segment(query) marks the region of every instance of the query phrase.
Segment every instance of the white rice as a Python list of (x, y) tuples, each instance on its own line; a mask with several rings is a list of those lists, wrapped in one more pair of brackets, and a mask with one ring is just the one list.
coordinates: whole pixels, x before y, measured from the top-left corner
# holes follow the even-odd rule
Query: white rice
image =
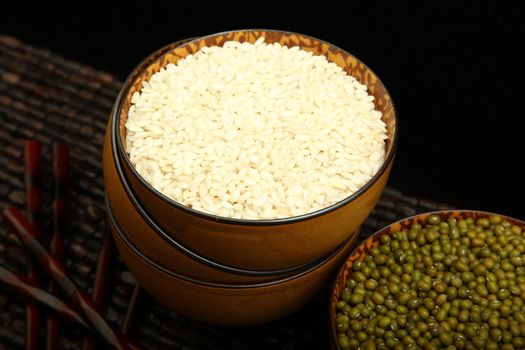
[(134, 93), (126, 124), (126, 149), (135, 168), (153, 187), (177, 202), (200, 211), (225, 217), (249, 219), (272, 219), (296, 216), (325, 208), (353, 194), (373, 177), (384, 161), (385, 151), (386, 127), (380, 112), (374, 109), (373, 96), (369, 95), (366, 87), (324, 56), (318, 56), (298, 48), (264, 43), (263, 37), (253, 44), (230, 41), (222, 47), (205, 47), (196, 53), (167, 66), (144, 83), (140, 92)]

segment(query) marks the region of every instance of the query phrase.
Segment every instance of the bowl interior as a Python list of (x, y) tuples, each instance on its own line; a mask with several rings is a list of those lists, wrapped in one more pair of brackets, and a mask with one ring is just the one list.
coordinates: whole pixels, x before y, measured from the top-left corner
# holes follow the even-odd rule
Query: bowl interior
[[(446, 220), (450, 218), (468, 218), (470, 217), (475, 219), (487, 217), (496, 214), (487, 212), (466, 210), (450, 210), (448, 211), (442, 211), (430, 212), (413, 216), (394, 223), (380, 230), (358, 245), (340, 269), (338, 273), (335, 281), (332, 287), (329, 309), (331, 341), (334, 349), (341, 349), (337, 344), (337, 336), (335, 326), (336, 306), (340, 295), (345, 286), (352, 269), (354, 262), (358, 260), (364, 260), (370, 250), (380, 245), (380, 240), (382, 236), (410, 228), (415, 223), (424, 223), (428, 216), (435, 214), (440, 216), (442, 220)], [(499, 215), (504, 219), (525, 229), (525, 222), (520, 220), (502, 215)]]
[[(363, 188), (377, 179), (378, 175), (383, 173), (393, 157), (398, 134), (395, 109), (390, 96), (384, 85), (374, 73), (364, 63), (344, 50), (318, 39), (304, 35), (290, 32), (271, 30), (240, 30), (220, 33), (192, 40), (180, 45), (171, 45), (150, 56), (135, 69), (127, 80), (117, 100), (113, 114), (115, 118), (116, 129), (113, 136), (116, 140), (117, 147), (124, 161), (133, 173), (145, 187), (169, 204), (178, 206), (182, 206), (154, 189), (141, 177), (131, 164), (124, 148), (126, 135), (125, 125), (133, 94), (141, 90), (143, 82), (149, 80), (151, 76), (170, 63), (175, 63), (180, 59), (195, 53), (204, 46), (221, 46), (226, 42), (231, 40), (254, 43), (259, 37), (264, 36), (266, 43), (279, 43), (288, 47), (299, 46), (304, 50), (309, 51), (316, 55), (324, 55), (330, 61), (335, 63), (360, 82), (368, 87), (368, 92), (374, 96), (375, 108), (382, 112), (382, 120), (386, 123), (388, 137), (385, 143), (385, 161), (376, 175)], [(348, 198), (355, 198), (360, 192), (359, 191)], [(340, 202), (328, 208), (337, 206)]]

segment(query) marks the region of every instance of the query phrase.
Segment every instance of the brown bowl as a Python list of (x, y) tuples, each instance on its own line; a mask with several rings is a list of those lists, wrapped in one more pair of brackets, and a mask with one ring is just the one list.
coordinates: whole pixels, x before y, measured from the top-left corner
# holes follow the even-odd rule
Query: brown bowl
[[(202, 256), (186, 247), (164, 231), (142, 206), (128, 182), (124, 174), (119, 157), (115, 157), (115, 140), (110, 137), (111, 118), (106, 129), (103, 157), (104, 175), (106, 187), (106, 199), (114, 214), (116, 221), (120, 223), (132, 243), (140, 247), (141, 252), (147, 256), (152, 257), (175, 272), (182, 273), (201, 280), (224, 282), (259, 282), (283, 277), (292, 273), (296, 273), (318, 263), (323, 257), (319, 258), (315, 261), (285, 269), (258, 271), (232, 267), (214, 261)], [(180, 45), (189, 40), (184, 40), (168, 45), (153, 55), (159, 55)]]
[(107, 207), (111, 210), (116, 222), (126, 234), (130, 242), (135, 245), (146, 256), (154, 259), (174, 272), (183, 274), (190, 277), (205, 281), (211, 281), (227, 283), (232, 282), (259, 282), (282, 278), (293, 273), (298, 273), (318, 263), (326, 257), (321, 257), (310, 263), (287, 269), (264, 271), (256, 271), (236, 268), (221, 264), (205, 258), (185, 247), (174, 239), (156, 224), (155, 220), (145, 211), (126, 180), (118, 157), (113, 158), (109, 130), (105, 137), (105, 145), (103, 153), (104, 176), (106, 188), (111, 190), (106, 191), (106, 197)]
[(173, 271), (146, 256), (132, 243), (118, 224), (108, 207), (108, 221), (119, 251), (125, 263), (137, 279), (141, 286), (160, 302), (181, 314), (193, 319), (212, 324), (231, 326), (246, 326), (264, 323), (281, 318), (299, 309), (311, 300), (333, 276), (335, 270), (349, 252), (352, 246), (355, 237), (346, 242), (330, 255), (317, 264), (301, 272), (278, 280), (258, 283), (236, 284), (217, 283), (202, 281)]
[[(242, 30), (216, 34), (193, 40), (176, 47), (158, 52), (149, 57), (133, 71), (120, 92), (112, 112), (111, 137), (115, 147), (114, 153), (121, 160), (126, 177), (143, 206), (156, 220), (163, 229), (186, 246), (206, 257), (231, 266), (257, 270), (274, 270), (300, 265), (311, 261), (329, 252), (356, 234), (378, 200), (389, 176), (394, 156), (398, 135), (396, 115), (390, 96), (382, 83), (371, 70), (351, 54), (321, 40), (295, 33), (267, 30)], [(141, 90), (141, 84), (166, 65), (195, 52), (204, 46), (222, 45), (226, 41), (254, 42), (263, 34), (269, 44), (277, 42), (289, 46), (299, 46), (305, 50), (324, 55), (368, 87), (368, 91), (375, 97), (375, 107), (383, 113), (383, 119), (387, 126), (386, 158), (380, 169), (372, 179), (352, 196), (321, 210), (295, 217), (270, 220), (246, 220), (229, 218), (212, 215), (191, 209), (172, 200), (150, 186), (132, 166), (123, 146), (126, 135), (125, 124), (133, 93)]]
[[(338, 334), (337, 336), (335, 321), (337, 310), (336, 306), (342, 291), (345, 287), (352, 269), (353, 263), (358, 260), (364, 260), (370, 250), (379, 246), (381, 237), (401, 230), (409, 228), (415, 223), (424, 224), (429, 215), (439, 215), (443, 221), (452, 218), (471, 218), (476, 219), (489, 217), (496, 214), (482, 211), (464, 210), (449, 210), (443, 211), (430, 212), (417, 215), (398, 221), (387, 226), (375, 233), (356, 247), (352, 254), (346, 260), (338, 272), (334, 283), (332, 287), (329, 308), (329, 312), (330, 340), (332, 349), (337, 350), (343, 350), (338, 344)], [(520, 220), (502, 215), (500, 215), (503, 219), (521, 227), (525, 230), (525, 222)]]

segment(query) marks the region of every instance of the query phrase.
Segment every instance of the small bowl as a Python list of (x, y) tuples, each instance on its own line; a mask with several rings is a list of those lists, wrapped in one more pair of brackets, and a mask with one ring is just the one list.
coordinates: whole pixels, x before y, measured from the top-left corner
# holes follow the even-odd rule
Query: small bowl
[[(106, 192), (107, 207), (111, 210), (116, 222), (126, 234), (130, 242), (138, 247), (142, 254), (157, 261), (171, 270), (199, 280), (225, 283), (236, 282), (259, 282), (281, 278), (294, 273), (298, 273), (322, 261), (324, 257), (319, 258), (312, 262), (287, 269), (263, 271), (246, 270), (225, 265), (203, 257), (187, 248), (164, 231), (144, 209), (126, 180), (118, 157), (112, 157), (112, 147), (104, 147), (103, 153), (104, 175), (106, 187), (112, 189)], [(110, 134), (106, 132), (106, 143), (110, 143)]]
[[(355, 235), (377, 202), (387, 181), (392, 165), (398, 137), (397, 118), (391, 98), (383, 84), (369, 68), (351, 54), (323, 41), (305, 35), (288, 32), (268, 30), (241, 30), (216, 34), (192, 40), (181, 45), (161, 50), (150, 56), (132, 72), (119, 93), (112, 112), (111, 135), (114, 156), (118, 157), (131, 187), (144, 207), (165, 231), (178, 241), (199, 254), (229, 266), (255, 270), (277, 270), (305, 264), (330, 252)], [(368, 87), (368, 91), (375, 97), (375, 107), (382, 112), (387, 128), (386, 154), (384, 163), (374, 177), (353, 195), (324, 209), (303, 215), (288, 218), (269, 220), (246, 220), (221, 217), (194, 210), (172, 200), (155, 189), (134, 169), (124, 148), (126, 133), (125, 124), (133, 93), (140, 90), (142, 83), (169, 63), (176, 63), (178, 59), (194, 53), (204, 46), (222, 45), (226, 41), (254, 42), (263, 35), (267, 44), (276, 42), (289, 46), (299, 46), (305, 50), (324, 55)], [(145, 235), (137, 245), (142, 246), (149, 237)], [(109, 186), (106, 191), (114, 191)]]
[(109, 207), (107, 211), (109, 225), (118, 249), (124, 261), (142, 287), (163, 304), (183, 315), (196, 320), (212, 324), (228, 326), (246, 326), (266, 323), (283, 317), (301, 308), (316, 296), (322, 288), (333, 276), (335, 270), (349, 252), (352, 246), (354, 238), (343, 244), (334, 252), (317, 264), (301, 272), (278, 280), (258, 283), (216, 283), (199, 280), (173, 271), (154, 260), (146, 256), (132, 243), (116, 221)]
[[(475, 220), (481, 218), (487, 218), (496, 214), (482, 211), (464, 210), (449, 210), (444, 211), (429, 212), (417, 215), (398, 221), (389, 225), (378, 231), (357, 246), (353, 252), (346, 260), (340, 269), (335, 280), (332, 287), (329, 308), (329, 312), (330, 340), (332, 349), (337, 350), (343, 350), (338, 344), (338, 334), (337, 336), (335, 321), (337, 310), (336, 306), (340, 296), (341, 292), (345, 287), (354, 262), (358, 260), (364, 260), (370, 250), (379, 246), (381, 237), (410, 227), (415, 223), (424, 224), (429, 215), (439, 215), (443, 221), (452, 218), (472, 218)], [(521, 227), (525, 230), (525, 222), (520, 220), (502, 215), (500, 215), (503, 219)]]

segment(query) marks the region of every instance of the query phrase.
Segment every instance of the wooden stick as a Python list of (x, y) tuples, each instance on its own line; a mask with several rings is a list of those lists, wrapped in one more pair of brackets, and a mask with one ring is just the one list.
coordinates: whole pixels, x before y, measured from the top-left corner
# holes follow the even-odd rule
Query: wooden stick
[(26, 198), (26, 208), (28, 221), (35, 227), (36, 235), (39, 236), (41, 231), (39, 218), (41, 211), (41, 203), (42, 201), (40, 185), (41, 179), (41, 144), (37, 141), (29, 140), (24, 142), (25, 168), (25, 174)]
[(47, 252), (33, 236), (35, 229), (17, 208), (11, 207), (3, 210), (3, 217), (17, 235), (22, 243), (26, 246), (37, 259), (42, 267), (54, 280), (78, 309), (81, 315), (85, 317), (90, 323), (108, 343), (117, 349), (129, 349), (126, 341), (122, 333), (113, 330), (101, 316), (97, 311), (95, 306), (88, 296), (77, 288), (67, 276), (66, 272), (62, 265)]
[[(64, 223), (65, 197), (65, 192), (67, 180), (68, 154), (68, 150), (66, 146), (62, 144), (54, 144), (53, 149), (53, 173), (54, 195), (52, 206), (53, 220), (53, 233), (50, 244), (50, 253), (61, 263), (63, 263), (64, 245), (63, 227)], [(50, 350), (58, 349), (58, 320), (54, 314), (48, 314), (46, 324), (46, 348)], [(55, 282), (51, 282), (49, 290), (51, 294), (57, 295), (59, 289)]]
[[(41, 209), (41, 192), (40, 188), (41, 162), (41, 144), (36, 141), (25, 141), (24, 145), (25, 163), (26, 210), (29, 222), (33, 224), (35, 228), (34, 234), (37, 239), (40, 234), (40, 224), (38, 219)], [(27, 302), (26, 311), (26, 350), (35, 350), (39, 348), (40, 322), (40, 312), (36, 305)], [(37, 286), (41, 283), (33, 260), (29, 254), (28, 259), (28, 278), (31, 284)]]
[(121, 332), (127, 335), (130, 334), (134, 326), (136, 319), (136, 314), (141, 296), (142, 292), (140, 285), (136, 283), (131, 296), (125, 316), (122, 325)]
[[(103, 310), (105, 304), (108, 287), (108, 280), (110, 275), (113, 255), (112, 242), (110, 234), (107, 231), (100, 249), (97, 265), (92, 294), (92, 298), (93, 302), (100, 312)], [(96, 339), (89, 334), (86, 334), (83, 341), (82, 350), (96, 350)]]

